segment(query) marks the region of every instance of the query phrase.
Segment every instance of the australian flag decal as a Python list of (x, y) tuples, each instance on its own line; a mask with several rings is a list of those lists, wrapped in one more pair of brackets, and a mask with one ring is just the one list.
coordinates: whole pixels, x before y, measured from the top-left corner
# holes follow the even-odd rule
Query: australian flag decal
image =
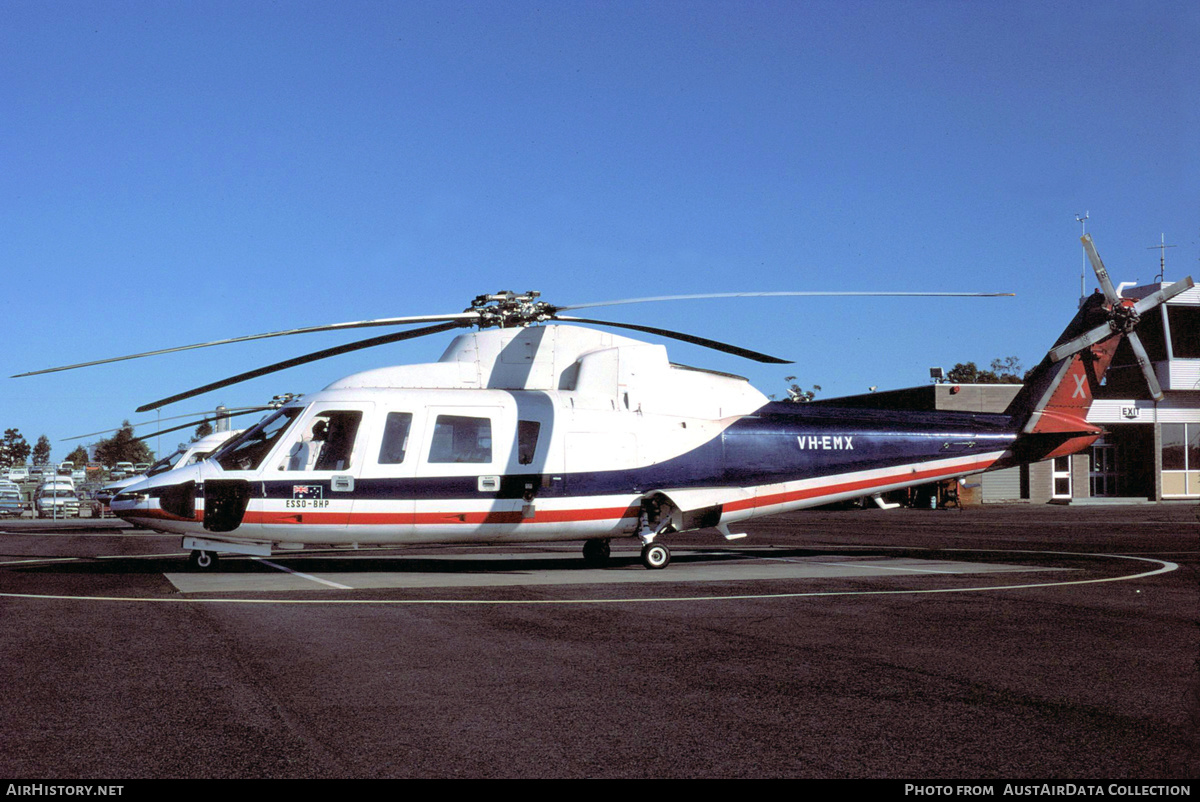
[(321, 499), (323, 496), (323, 487), (320, 485), (293, 485), (292, 490), (292, 497), (295, 499)]

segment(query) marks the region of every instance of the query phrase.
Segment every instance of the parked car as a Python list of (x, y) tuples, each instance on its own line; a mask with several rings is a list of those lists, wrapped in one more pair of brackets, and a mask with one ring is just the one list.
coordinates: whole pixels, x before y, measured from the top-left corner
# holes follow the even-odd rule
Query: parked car
[(29, 470), (24, 466), (15, 466), (7, 468), (7, 479), (11, 481), (18, 482), (27, 480), (29, 477)]
[(55, 518), (79, 517), (79, 501), (72, 481), (65, 477), (60, 477), (39, 485), (36, 495), (35, 502), (38, 518)]
[(11, 489), (4, 487), (0, 489), (0, 517), (18, 517), (24, 513), (24, 504), (19, 490)]

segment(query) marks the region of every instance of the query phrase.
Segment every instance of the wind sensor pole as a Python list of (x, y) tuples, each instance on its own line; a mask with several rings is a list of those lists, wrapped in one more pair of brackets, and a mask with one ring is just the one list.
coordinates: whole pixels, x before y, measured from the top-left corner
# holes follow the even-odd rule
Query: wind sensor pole
[(1160, 249), (1160, 272), (1155, 280), (1157, 284), (1164, 282), (1165, 268), (1165, 248), (1177, 247), (1174, 245), (1165, 245), (1165, 234), (1160, 234), (1160, 245), (1156, 246), (1150, 246), (1146, 249)]
[[(1086, 249), (1084, 249), (1082, 258), (1081, 277), (1081, 292), (1079, 306), (1082, 307), (1087, 297), (1086, 288), (1086, 282), (1087, 258)], [(1089, 212), (1086, 210), (1083, 216), (1076, 214), (1075, 219), (1081, 224), (1081, 239), (1086, 233), (1086, 221), (1089, 217)]]

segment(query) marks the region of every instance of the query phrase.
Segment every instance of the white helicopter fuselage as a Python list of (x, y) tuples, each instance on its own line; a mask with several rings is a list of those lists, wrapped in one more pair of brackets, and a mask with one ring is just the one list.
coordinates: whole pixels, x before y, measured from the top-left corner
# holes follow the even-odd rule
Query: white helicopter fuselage
[(978, 448), (945, 450), (947, 419), (904, 421), (904, 433), (892, 425), (817, 413), (796, 418), (794, 404), (774, 404), (740, 377), (670, 364), (665, 348), (591, 329), (558, 325), (473, 332), (456, 338), (437, 363), (376, 369), (341, 379), (321, 392), (285, 406), (201, 464), (142, 482), (114, 500), (113, 511), (134, 523), (222, 544), (277, 547), (460, 542), (522, 542), (613, 538), (715, 525), (729, 536), (728, 525), (749, 518), (986, 469), (1004, 456), (1016, 435), (994, 422), (981, 430), (976, 415), (957, 423)]
[[(114, 502), (114, 511), (130, 521), (164, 531), (213, 537), (203, 520), (206, 491), (215, 482), (244, 481), (253, 487), (238, 527), (218, 535), (225, 540), (289, 544), (375, 544), (382, 543), (569, 540), (630, 535), (637, 529), (642, 488), (633, 485), (616, 492), (581, 492), (584, 483), (602, 487), (595, 476), (625, 474), (686, 454), (719, 436), (723, 428), (769, 401), (742, 378), (670, 365), (665, 348), (586, 328), (550, 326), (474, 332), (457, 337), (438, 363), (384, 368), (349, 376), (275, 414), (291, 420), (252, 465), (226, 453), (193, 468), (187, 478), (175, 471), (166, 483), (195, 482), (196, 509), (163, 507), (153, 478)], [(352, 443), (312, 440), (312, 428), (318, 423), (341, 430), (353, 425)], [(333, 446), (347, 452), (330, 457)]]

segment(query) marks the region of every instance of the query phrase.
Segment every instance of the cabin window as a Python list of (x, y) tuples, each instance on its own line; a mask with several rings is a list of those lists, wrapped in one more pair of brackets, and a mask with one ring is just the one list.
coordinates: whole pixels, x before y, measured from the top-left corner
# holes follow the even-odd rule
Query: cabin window
[(256, 469), (274, 445), (302, 410), (298, 408), (286, 408), (267, 418), (237, 438), (214, 454), (213, 458), (226, 470), (252, 470)]
[(436, 420), (429, 457), (429, 463), (489, 463), (492, 459), (491, 419), (452, 415), (439, 415)]
[(306, 426), (299, 439), (293, 444), (280, 468), (291, 471), (343, 471), (350, 467), (354, 444), (362, 417), (362, 411), (339, 411), (331, 410), (317, 414)]
[(411, 413), (389, 412), (386, 418), (381, 446), (378, 458), (379, 464), (399, 464), (403, 463), (407, 449), (413, 415)]
[(532, 421), (518, 421), (518, 462), (522, 465), (532, 464), (535, 454), (540, 430), (540, 422)]

